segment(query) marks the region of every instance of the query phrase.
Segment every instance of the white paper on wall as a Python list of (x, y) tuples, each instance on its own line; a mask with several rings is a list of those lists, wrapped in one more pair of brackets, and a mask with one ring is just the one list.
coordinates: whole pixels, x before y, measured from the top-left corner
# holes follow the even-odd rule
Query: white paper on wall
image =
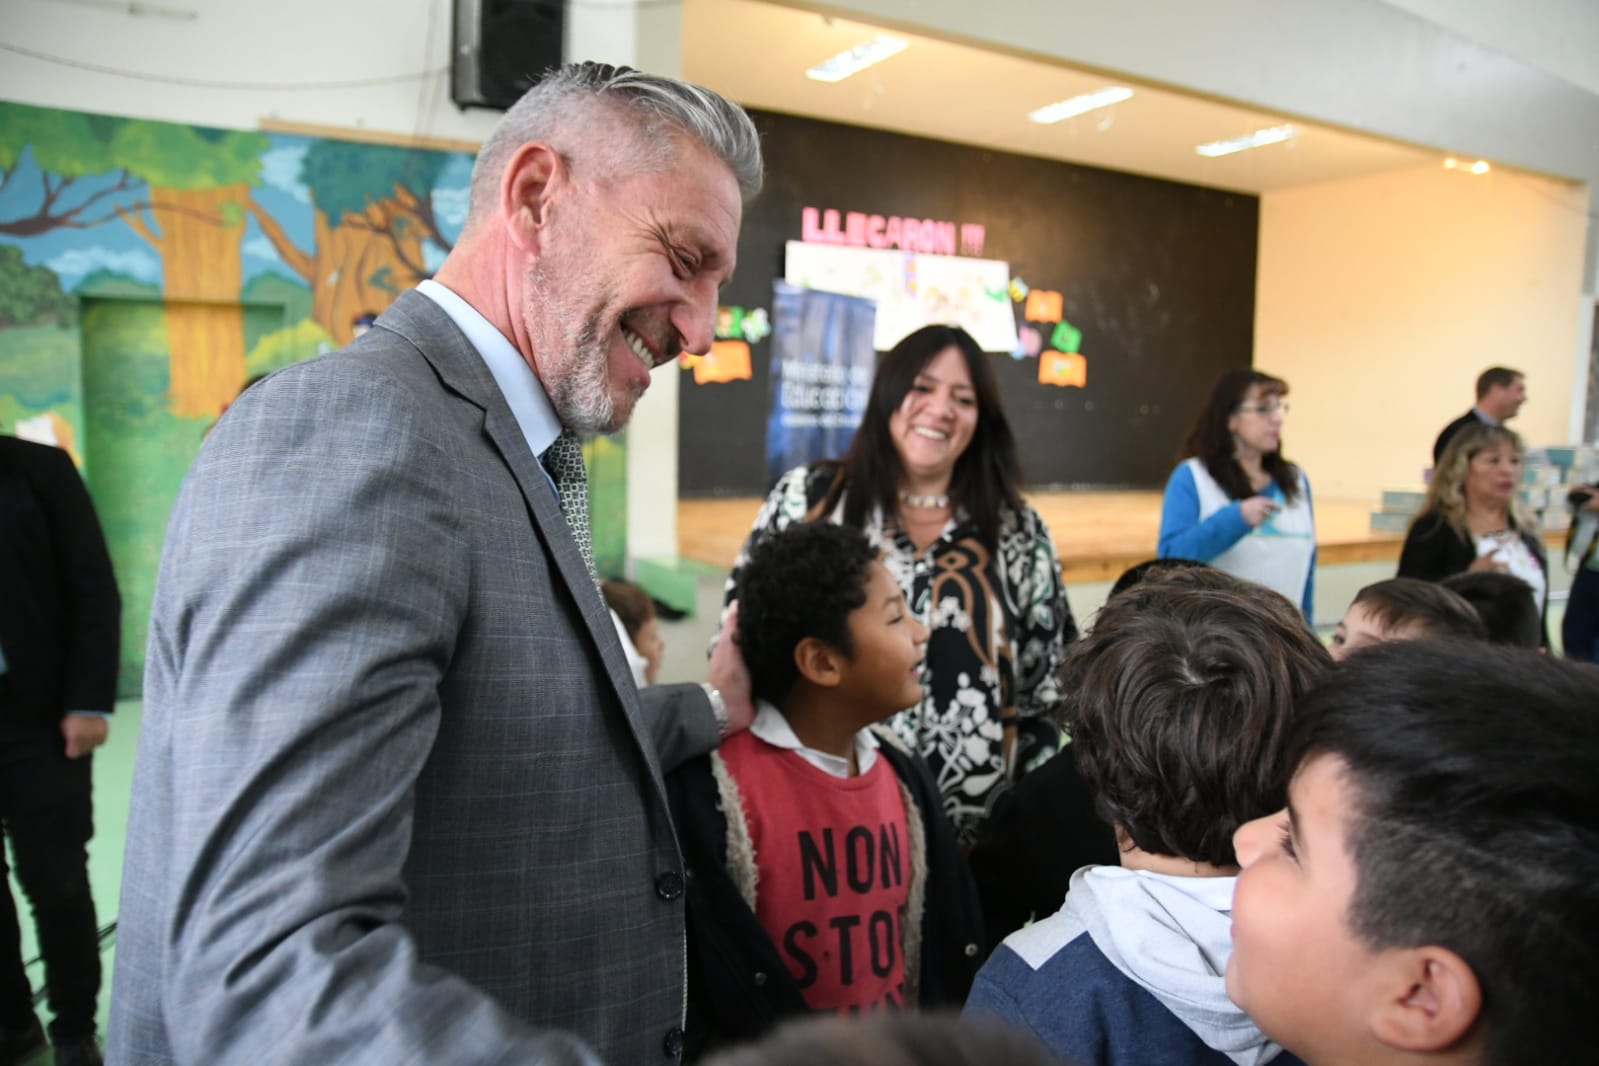
[(786, 243), (785, 282), (802, 287), (868, 298), (877, 304), (874, 344), (878, 350), (887, 350), (907, 334), (928, 324), (952, 324), (967, 329), (985, 352), (1011, 352), (1018, 342), (1009, 290), (1010, 274), (1008, 263), (1004, 261), (790, 241)]

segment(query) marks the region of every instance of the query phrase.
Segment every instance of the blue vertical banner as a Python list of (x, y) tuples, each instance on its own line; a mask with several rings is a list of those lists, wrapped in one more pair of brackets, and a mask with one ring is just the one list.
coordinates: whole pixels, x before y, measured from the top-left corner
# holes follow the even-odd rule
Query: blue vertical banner
[(875, 365), (874, 335), (876, 307), (873, 300), (798, 287), (779, 281), (774, 284), (769, 405), (766, 440), (768, 484), (774, 483), (784, 472), (802, 463), (843, 456), (865, 411)]

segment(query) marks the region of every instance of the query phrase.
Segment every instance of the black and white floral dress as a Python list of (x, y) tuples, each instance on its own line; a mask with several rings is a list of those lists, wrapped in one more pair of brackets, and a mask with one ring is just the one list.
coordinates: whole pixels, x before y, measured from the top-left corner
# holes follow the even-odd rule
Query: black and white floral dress
[[(1009, 785), (1024, 736), (1051, 735), (1045, 723), (1061, 697), (1059, 672), (1066, 645), (1078, 635), (1062, 586), (1058, 556), (1047, 526), (1030, 506), (1021, 514), (1005, 511), (997, 553), (983, 542), (975, 522), (959, 510), (931, 546), (919, 554), (907, 534), (873, 507), (863, 530), (903, 590), (914, 614), (931, 630), (923, 674), (923, 700), (892, 718), (892, 728), (930, 764), (961, 843), (970, 844), (983, 817)], [(815, 517), (839, 469), (831, 463), (793, 468), (778, 481), (763, 505), (730, 575), (726, 593), (729, 600), (753, 546), (766, 536)], [(828, 519), (841, 522), (842, 498)], [(1046, 741), (1037, 756), (1052, 755), (1053, 747)]]

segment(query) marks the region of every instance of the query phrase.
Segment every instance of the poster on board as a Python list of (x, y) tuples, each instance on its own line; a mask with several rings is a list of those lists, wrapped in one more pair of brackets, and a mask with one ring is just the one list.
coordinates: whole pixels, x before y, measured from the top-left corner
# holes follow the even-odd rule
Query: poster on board
[(956, 324), (968, 330), (986, 352), (1011, 352), (1019, 341), (1009, 292), (1010, 274), (1007, 261), (789, 241), (785, 253), (785, 282), (804, 288), (864, 297), (877, 305), (874, 348), (886, 351), (907, 334), (928, 324)]
[(817, 460), (841, 457), (848, 448), (865, 410), (875, 366), (873, 302), (862, 298), (795, 287), (779, 281), (774, 283), (770, 384), (766, 440), (768, 487), (792, 467)]

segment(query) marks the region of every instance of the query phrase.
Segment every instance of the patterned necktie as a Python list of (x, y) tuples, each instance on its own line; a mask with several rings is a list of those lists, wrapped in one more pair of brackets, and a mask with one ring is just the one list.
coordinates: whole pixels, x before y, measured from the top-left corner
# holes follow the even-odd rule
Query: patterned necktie
[(591, 577), (598, 583), (591, 538), (588, 505), (588, 488), (581, 444), (577, 437), (564, 429), (539, 459), (556, 484), (561, 510)]

